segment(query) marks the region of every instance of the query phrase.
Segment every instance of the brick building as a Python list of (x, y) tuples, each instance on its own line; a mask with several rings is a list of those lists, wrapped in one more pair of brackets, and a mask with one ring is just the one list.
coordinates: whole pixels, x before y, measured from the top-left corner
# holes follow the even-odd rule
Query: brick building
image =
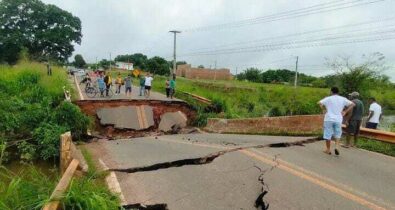
[(229, 69), (224, 68), (218, 69), (198, 68), (191, 67), (191, 65), (189, 64), (182, 64), (184, 65), (179, 65), (177, 66), (176, 75), (180, 77), (184, 77), (190, 79), (198, 79), (219, 80), (228, 80), (232, 79), (232, 76)]

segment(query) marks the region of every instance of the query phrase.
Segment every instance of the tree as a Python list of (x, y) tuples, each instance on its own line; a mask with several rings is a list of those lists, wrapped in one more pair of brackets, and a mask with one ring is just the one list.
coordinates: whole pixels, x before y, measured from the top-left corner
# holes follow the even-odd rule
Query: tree
[(168, 63), (164, 58), (157, 56), (156, 56), (147, 60), (146, 67), (147, 65), (147, 70), (152, 73), (162, 75), (169, 75), (170, 73), (170, 67)]
[(70, 13), (61, 9), (56, 6), (42, 3), (40, 0), (1, 0), (0, 5), (0, 62), (7, 62), (11, 64), (15, 63), (22, 48), (27, 48), (30, 55), (33, 59), (42, 60), (52, 59), (57, 61), (64, 62), (69, 58), (74, 50), (73, 43), (81, 44), (81, 20)]
[(141, 53), (134, 53), (136, 54), (127, 55), (129, 54), (124, 55), (120, 55), (116, 56), (115, 61), (124, 62), (129, 62), (134, 64), (132, 65), (136, 68), (143, 69), (143, 71), (146, 67), (146, 63), (148, 59), (147, 56)]
[[(110, 63), (110, 61), (106, 59), (102, 59), (101, 62), (100, 60), (98, 65), (104, 69), (106, 70), (109, 69)], [(111, 61), (111, 65), (114, 66), (115, 64), (115, 62), (113, 61)]]
[(382, 85), (387, 86), (389, 81), (384, 78), (381, 74), (386, 68), (384, 64), (385, 56), (378, 52), (368, 55), (363, 55), (362, 58), (363, 62), (358, 64), (352, 62), (350, 56), (339, 56), (331, 60), (327, 58), (327, 65), (332, 68), (335, 72), (336, 79), (336, 85), (340, 87), (341, 91), (341, 94), (345, 95), (354, 91), (358, 91), (362, 96), (369, 96), (369, 89), (376, 89)]
[(259, 69), (255, 68), (249, 68), (247, 69), (246, 69), (244, 73), (245, 73), (245, 76), (246, 80), (253, 82), (261, 82), (261, 77), (260, 75), (261, 71)]
[(82, 68), (86, 66), (86, 63), (81, 54), (77, 54), (76, 56), (75, 54), (74, 61), (74, 66), (80, 68)]
[(198, 68), (204, 68), (204, 65), (199, 65)]

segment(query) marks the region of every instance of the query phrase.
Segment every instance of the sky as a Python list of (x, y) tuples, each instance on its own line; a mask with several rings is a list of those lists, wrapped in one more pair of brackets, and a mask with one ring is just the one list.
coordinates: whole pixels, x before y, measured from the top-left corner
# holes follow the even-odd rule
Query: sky
[[(320, 76), (335, 73), (326, 64), (326, 59), (333, 59), (338, 56), (349, 56), (352, 62), (362, 62), (361, 56), (377, 52), (384, 53), (387, 69), (384, 73), (395, 82), (395, 23), (395, 0), (389, 0), (287, 0), (270, 1), (266, 0), (83, 0), (41, 0), (45, 3), (52, 4), (70, 12), (81, 19), (83, 36), (81, 45), (76, 45), (74, 54), (82, 54), (86, 61), (93, 63), (104, 58), (109, 59), (111, 53), (112, 59), (119, 54), (143, 53), (150, 57), (160, 56), (172, 61), (173, 49), (173, 35), (168, 30), (181, 30), (177, 37), (177, 60), (186, 61), (194, 66), (203, 65), (207, 67), (230, 68), (232, 73), (240, 72), (249, 67), (268, 69), (286, 68), (291, 70), (295, 69), (296, 56), (298, 56), (298, 71), (309, 75)], [(338, 43), (332, 38), (347, 35), (347, 43)], [(227, 54), (216, 51), (225, 48), (237, 49), (235, 53)], [(264, 45), (264, 49), (248, 52), (242, 50)], [(274, 51), (273, 43), (290, 43)], [(347, 7), (342, 9), (336, 8), (329, 10), (336, 5)], [(374, 38), (368, 36), (374, 36), (379, 40), (373, 41), (366, 41)], [(245, 19), (247, 24), (237, 24)], [(293, 16), (285, 14), (293, 10)], [(307, 43), (302, 46), (298, 48), (298, 43)], [(303, 15), (307, 11), (314, 14)], [(228, 24), (219, 28), (220, 24)], [(317, 42), (308, 42), (317, 39)], [(361, 2), (359, 6), (354, 5)], [(203, 30), (207, 26), (212, 26)]]

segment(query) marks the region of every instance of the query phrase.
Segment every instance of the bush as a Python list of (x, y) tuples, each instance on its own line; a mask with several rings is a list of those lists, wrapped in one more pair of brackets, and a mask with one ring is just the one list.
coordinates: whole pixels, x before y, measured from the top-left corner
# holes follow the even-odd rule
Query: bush
[(59, 156), (60, 136), (62, 133), (66, 132), (66, 128), (55, 124), (46, 123), (42, 123), (39, 127), (34, 130), (33, 134), (33, 138), (34, 140), (37, 144), (39, 156), (41, 159), (46, 160), (50, 158), (57, 157)]
[(53, 122), (59, 125), (63, 126), (67, 128), (71, 131), (73, 138), (78, 139), (80, 139), (85, 135), (90, 122), (89, 118), (84, 114), (81, 111), (78, 106), (75, 105), (69, 102), (62, 102), (55, 110), (55, 111), (52, 118)]

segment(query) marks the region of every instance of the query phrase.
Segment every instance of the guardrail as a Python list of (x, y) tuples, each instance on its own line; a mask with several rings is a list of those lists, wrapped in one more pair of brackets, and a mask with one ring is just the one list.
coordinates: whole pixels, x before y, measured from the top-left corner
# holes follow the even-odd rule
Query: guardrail
[(60, 138), (60, 172), (62, 176), (56, 187), (52, 193), (50, 197), (50, 202), (45, 205), (42, 209), (45, 210), (56, 210), (60, 208), (60, 201), (67, 190), (70, 183), (73, 177), (77, 176), (82, 174), (80, 161), (74, 158), (73, 157), (74, 144), (72, 143), (71, 132), (67, 132), (62, 134)]
[(212, 103), (212, 101), (206, 98), (199, 96), (195, 94), (190, 93), (181, 91), (181, 93), (182, 93), (191, 97), (198, 101), (207, 105), (211, 105)]
[[(372, 129), (361, 127), (360, 130), (360, 135), (366, 137), (374, 139), (380, 141), (384, 142), (389, 143), (395, 144), (395, 133), (393, 132), (384, 131), (382, 130)], [(344, 131), (346, 129), (346, 125), (342, 125)]]

